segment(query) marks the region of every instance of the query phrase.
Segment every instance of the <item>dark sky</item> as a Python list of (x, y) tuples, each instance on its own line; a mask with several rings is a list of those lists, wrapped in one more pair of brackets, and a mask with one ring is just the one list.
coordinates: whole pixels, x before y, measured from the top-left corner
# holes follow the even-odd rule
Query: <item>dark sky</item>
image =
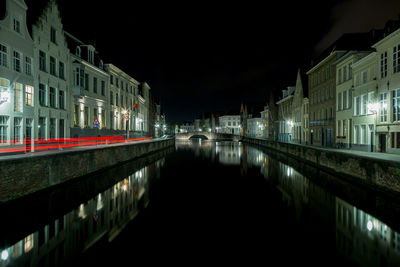
[(391, 0), (311, 1), (260, 1), (256, 4), (249, 1), (233, 1), (223, 4), (216, 1), (186, 1), (182, 3), (170, 1), (163, 2), (114, 0), (108, 1), (59, 0), (63, 17), (64, 29), (86, 42), (95, 40), (97, 49), (105, 63), (113, 63), (140, 82), (147, 81), (151, 87), (154, 95), (159, 97), (167, 119), (179, 122), (186, 120), (192, 120), (203, 112), (227, 111), (233, 109), (240, 109), (241, 100), (266, 103), (270, 89), (278, 93), (287, 86), (295, 84), (297, 68), (301, 67), (307, 70), (312, 56), (317, 54), (345, 32), (368, 31), (372, 28), (382, 28), (389, 18), (396, 18), (400, 12), (400, 1)]

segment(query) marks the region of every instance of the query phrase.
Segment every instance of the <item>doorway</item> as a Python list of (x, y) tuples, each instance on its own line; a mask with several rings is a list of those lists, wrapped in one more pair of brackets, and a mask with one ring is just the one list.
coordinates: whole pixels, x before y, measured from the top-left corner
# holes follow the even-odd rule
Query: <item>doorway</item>
[(385, 153), (386, 153), (386, 134), (379, 134), (379, 144), (380, 152)]

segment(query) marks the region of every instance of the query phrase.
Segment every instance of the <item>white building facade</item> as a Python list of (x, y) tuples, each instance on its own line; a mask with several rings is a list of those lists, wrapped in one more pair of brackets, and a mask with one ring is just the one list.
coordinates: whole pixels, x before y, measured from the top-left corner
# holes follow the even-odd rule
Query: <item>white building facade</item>
[(5, 17), (0, 18), (0, 146), (5, 147), (12, 145), (23, 145), (25, 139), (36, 138), (34, 129), (37, 127), (38, 123), (34, 113), (36, 104), (34, 99), (37, 89), (34, 82), (34, 76), (37, 75), (34, 70), (34, 50), (33, 41), (28, 31), (26, 20), (27, 7), (24, 1), (12, 0), (6, 0), (6, 8)]
[(219, 117), (219, 124), (217, 132), (220, 133), (226, 133), (230, 134), (239, 135), (240, 133), (240, 115), (225, 115)]
[(110, 128), (107, 116), (109, 106), (108, 101), (109, 74), (105, 70), (103, 63), (94, 47), (86, 44), (76, 38), (69, 33), (65, 33), (70, 53), (71, 74), (70, 75), (71, 82), (70, 107), (71, 113), (69, 126), (71, 127), (71, 137), (86, 136), (95, 136), (97, 133), (93, 127), (93, 123), (96, 118), (100, 124), (100, 129)]
[(54, 1), (50, 1), (37, 21), (32, 27), (32, 35), (34, 42), (34, 55), (35, 83), (36, 93), (34, 94), (35, 104), (35, 115), (38, 127), (34, 127), (34, 135), (41, 139), (51, 139), (69, 137), (70, 133), (67, 127), (69, 125), (68, 121), (70, 86), (70, 65), (69, 52), (65, 38), (62, 24), (57, 5)]

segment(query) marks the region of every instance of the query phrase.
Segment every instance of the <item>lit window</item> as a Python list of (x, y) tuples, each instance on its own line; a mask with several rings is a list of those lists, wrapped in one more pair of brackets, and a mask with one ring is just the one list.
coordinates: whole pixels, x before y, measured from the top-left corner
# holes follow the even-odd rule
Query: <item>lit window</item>
[(33, 106), (33, 87), (31, 86), (26, 85), (25, 88), (25, 104), (28, 106)]

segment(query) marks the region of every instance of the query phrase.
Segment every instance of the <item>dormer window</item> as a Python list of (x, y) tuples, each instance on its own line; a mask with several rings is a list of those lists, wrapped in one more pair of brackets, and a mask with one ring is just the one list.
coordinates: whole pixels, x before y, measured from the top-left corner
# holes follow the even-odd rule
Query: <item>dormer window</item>
[(94, 52), (93, 50), (89, 48), (88, 51), (88, 62), (92, 64), (93, 64), (94, 60)]
[(15, 32), (20, 33), (21, 33), (21, 24), (20, 20), (19, 20), (16, 18), (14, 18), (13, 21), (13, 28)]
[(78, 45), (76, 48), (76, 56), (81, 57), (81, 49)]

